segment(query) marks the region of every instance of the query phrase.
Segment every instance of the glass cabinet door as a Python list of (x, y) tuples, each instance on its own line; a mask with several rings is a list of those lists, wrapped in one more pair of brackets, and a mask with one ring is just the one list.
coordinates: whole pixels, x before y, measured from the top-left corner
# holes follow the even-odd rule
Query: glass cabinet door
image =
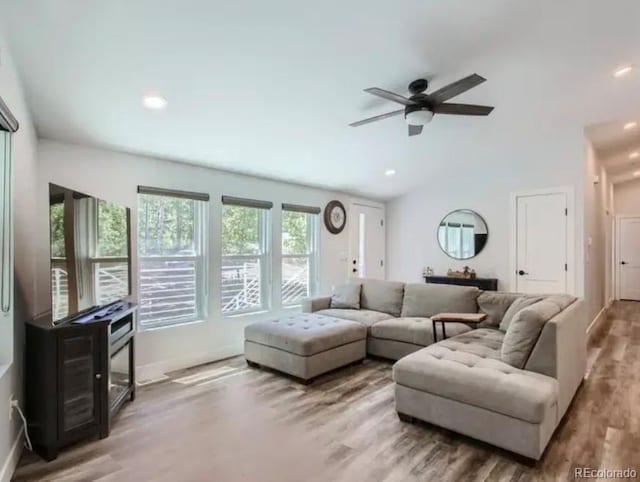
[(116, 352), (111, 355), (108, 385), (109, 389), (109, 405), (110, 409), (117, 405), (127, 393), (127, 391), (132, 384), (133, 377), (131, 371), (133, 365), (130, 365), (132, 345), (130, 340)]

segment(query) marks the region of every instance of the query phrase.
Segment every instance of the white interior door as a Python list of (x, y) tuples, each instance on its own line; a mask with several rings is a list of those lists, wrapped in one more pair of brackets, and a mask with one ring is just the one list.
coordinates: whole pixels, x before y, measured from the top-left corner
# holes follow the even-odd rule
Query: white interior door
[(516, 196), (516, 243), (515, 290), (524, 293), (567, 293), (567, 237), (568, 233), (567, 220), (567, 193), (546, 193), (542, 194)]
[(383, 208), (353, 203), (350, 210), (350, 242), (349, 275), (353, 277), (377, 279), (385, 279), (385, 228), (384, 213)]
[(632, 218), (621, 218), (619, 222), (619, 230), (618, 234), (619, 246), (619, 265), (618, 263), (619, 297), (622, 299), (640, 301), (640, 217)]

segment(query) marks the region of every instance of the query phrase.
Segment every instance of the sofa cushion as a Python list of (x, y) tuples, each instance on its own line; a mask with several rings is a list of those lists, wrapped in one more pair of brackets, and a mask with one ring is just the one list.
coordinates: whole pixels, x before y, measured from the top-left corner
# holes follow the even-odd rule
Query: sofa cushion
[(501, 350), (501, 359), (505, 362), (517, 368), (523, 368), (531, 353), (546, 322), (556, 315), (561, 311), (560, 305), (556, 302), (545, 299), (519, 311), (512, 319), (506, 332)]
[[(431, 319), (415, 317), (413, 318), (403, 318), (394, 318), (378, 322), (373, 325), (370, 330), (370, 335), (375, 338), (399, 341), (424, 346), (428, 346), (434, 342), (433, 331), (433, 324)], [(453, 336), (471, 330), (469, 326), (459, 323), (446, 323), (447, 336)], [(439, 326), (437, 328), (439, 333)]]
[(480, 293), (479, 288), (451, 285), (422, 283), (418, 284), (406, 284), (402, 309), (402, 317), (429, 317), (442, 312), (474, 313), (478, 311), (477, 304), (477, 299)]
[(245, 327), (245, 340), (304, 356), (309, 356), (356, 341), (366, 339), (366, 328), (361, 324), (347, 320), (312, 314), (298, 314), (277, 320), (264, 321), (251, 324)]
[(349, 284), (345, 284), (334, 286), (332, 293), (330, 305), (331, 308), (346, 309), (360, 309), (360, 304), (361, 284), (350, 283)]
[(508, 330), (509, 325), (514, 317), (519, 311), (540, 301), (545, 298), (542, 296), (522, 295), (515, 299), (506, 311), (498, 328), (504, 332)]
[(380, 321), (389, 319), (394, 317), (386, 313), (363, 309), (358, 310), (344, 309), (331, 309), (321, 310), (315, 313), (315, 314), (333, 317), (357, 322), (369, 328), (375, 323)]
[(361, 303), (361, 308), (390, 314), (394, 316), (400, 316), (402, 307), (404, 288), (404, 283), (378, 280), (362, 280)]
[(577, 299), (576, 297), (568, 294), (558, 294), (554, 295), (546, 296), (545, 300), (554, 303), (559, 307), (561, 311), (565, 309), (575, 302)]
[[(432, 345), (408, 355), (393, 365), (393, 377), (397, 384), (492, 411), (531, 423), (540, 423), (550, 417), (555, 420), (558, 391), (558, 384), (555, 379), (541, 374), (517, 369), (495, 358), (495, 346), (503, 335), (498, 330), (478, 329)], [(501, 334), (488, 333), (494, 331)]]
[(487, 319), (482, 322), (479, 326), (482, 327), (489, 327), (494, 328), (499, 326), (507, 310), (515, 300), (521, 296), (521, 295), (515, 293), (503, 292), (484, 291), (478, 296), (477, 301), (479, 309), (479, 312), (487, 314)]

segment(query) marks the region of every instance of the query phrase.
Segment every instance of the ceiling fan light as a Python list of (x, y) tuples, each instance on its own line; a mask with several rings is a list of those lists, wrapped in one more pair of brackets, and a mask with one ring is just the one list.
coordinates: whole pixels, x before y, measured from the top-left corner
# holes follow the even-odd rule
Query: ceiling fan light
[(431, 121), (434, 115), (432, 111), (428, 110), (414, 110), (416, 111), (407, 112), (405, 117), (407, 124), (411, 125), (420, 126), (427, 124)]

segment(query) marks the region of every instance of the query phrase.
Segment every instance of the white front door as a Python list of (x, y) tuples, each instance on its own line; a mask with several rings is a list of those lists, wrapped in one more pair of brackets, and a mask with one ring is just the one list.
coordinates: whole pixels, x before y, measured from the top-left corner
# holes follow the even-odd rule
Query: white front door
[(567, 192), (541, 194), (516, 196), (516, 242), (515, 291), (526, 293), (567, 293)]
[(349, 276), (361, 278), (385, 279), (385, 228), (384, 213), (383, 208), (353, 203), (349, 212), (350, 239)]
[(640, 217), (632, 218), (620, 218), (618, 238), (619, 242), (619, 250), (618, 263), (619, 295), (620, 299), (640, 301)]

